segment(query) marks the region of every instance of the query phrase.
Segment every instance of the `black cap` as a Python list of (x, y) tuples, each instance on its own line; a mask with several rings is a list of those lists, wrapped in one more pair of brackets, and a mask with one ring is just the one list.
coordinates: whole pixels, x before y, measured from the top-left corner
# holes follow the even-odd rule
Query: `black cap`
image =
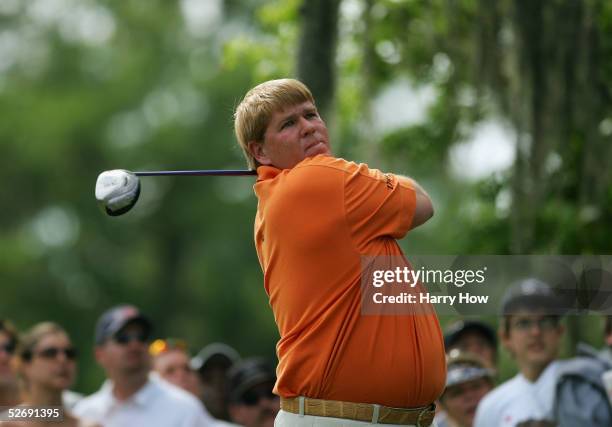
[(483, 336), (490, 345), (495, 349), (497, 348), (497, 337), (495, 331), (486, 323), (476, 320), (459, 320), (448, 327), (444, 335), (444, 340), (446, 349), (450, 349), (452, 347), (468, 332), (475, 332)]
[(150, 320), (146, 317), (135, 307), (131, 305), (120, 305), (111, 308), (102, 314), (98, 320), (95, 331), (95, 343), (99, 345), (103, 344), (106, 340), (114, 335), (129, 323), (140, 323), (145, 329), (148, 335), (153, 327)]
[(244, 392), (252, 387), (263, 383), (276, 381), (276, 376), (274, 368), (265, 360), (260, 358), (249, 358), (241, 361), (232, 367), (228, 373), (230, 388), (230, 399), (233, 401), (239, 401)]
[(198, 354), (191, 359), (190, 364), (192, 369), (200, 372), (204, 371), (209, 366), (218, 365), (226, 369), (231, 368), (240, 358), (239, 354), (235, 349), (228, 345), (223, 343), (211, 343), (202, 348), (198, 353)]
[(502, 315), (510, 315), (522, 310), (535, 311), (542, 311), (546, 314), (557, 315), (563, 314), (563, 303), (550, 285), (536, 278), (527, 278), (516, 283), (509, 288), (502, 299)]

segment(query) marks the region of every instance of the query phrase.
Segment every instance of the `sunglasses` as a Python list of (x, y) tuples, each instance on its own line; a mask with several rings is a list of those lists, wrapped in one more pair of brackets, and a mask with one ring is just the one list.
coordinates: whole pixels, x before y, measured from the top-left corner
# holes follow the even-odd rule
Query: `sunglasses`
[(62, 352), (66, 358), (70, 360), (76, 360), (78, 353), (76, 349), (72, 347), (62, 348), (54, 347), (50, 347), (41, 350), (34, 354), (37, 356), (46, 359), (55, 359)]
[(14, 354), (16, 347), (15, 343), (13, 342), (7, 342), (7, 343), (0, 345), (0, 351), (4, 351), (6, 353), (10, 355)]
[(273, 393), (271, 388), (269, 389), (261, 389), (249, 390), (245, 392), (240, 399), (242, 403), (248, 406), (253, 406), (259, 404), (260, 400), (265, 398), (268, 399), (274, 399), (278, 397)]
[(135, 333), (119, 333), (114, 336), (113, 339), (115, 342), (121, 345), (126, 345), (131, 342), (134, 341), (141, 343), (147, 343), (149, 339), (148, 333), (143, 332), (139, 332)]

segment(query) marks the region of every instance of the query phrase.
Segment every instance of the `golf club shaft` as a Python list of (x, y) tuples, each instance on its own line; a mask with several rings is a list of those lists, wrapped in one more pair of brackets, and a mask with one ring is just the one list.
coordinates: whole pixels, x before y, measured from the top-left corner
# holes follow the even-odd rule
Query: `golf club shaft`
[(132, 172), (137, 176), (240, 176), (255, 175), (257, 174), (256, 170), (181, 170), (177, 171), (148, 171)]

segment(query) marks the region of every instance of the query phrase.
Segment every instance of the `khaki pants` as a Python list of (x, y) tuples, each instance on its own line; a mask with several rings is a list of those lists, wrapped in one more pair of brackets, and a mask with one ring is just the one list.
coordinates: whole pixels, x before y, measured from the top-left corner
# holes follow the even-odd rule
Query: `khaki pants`
[[(274, 425), (276, 427), (360, 427), (368, 426), (387, 427), (417, 427), (413, 425), (381, 424), (374, 424), (367, 422), (357, 421), (345, 419), (326, 417), (314, 416), (306, 415), (302, 416), (281, 410), (277, 414)], [(435, 421), (430, 427), (435, 427)]]

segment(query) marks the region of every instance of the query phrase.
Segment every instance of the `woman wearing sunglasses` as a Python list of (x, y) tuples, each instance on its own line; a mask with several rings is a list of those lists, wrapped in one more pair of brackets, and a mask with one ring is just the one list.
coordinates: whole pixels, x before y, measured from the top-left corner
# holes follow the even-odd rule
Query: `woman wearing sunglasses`
[(47, 425), (52, 421), (54, 426), (85, 427), (92, 427), (97, 425), (77, 418), (65, 409), (62, 403), (62, 392), (67, 389), (73, 384), (76, 373), (76, 362), (77, 352), (65, 330), (55, 323), (49, 322), (43, 322), (34, 326), (25, 334), (20, 342), (17, 352), (17, 372), (19, 376), (23, 400), (21, 404), (8, 410), (4, 415), (4, 419), (15, 421), (14, 426), (30, 426)]

